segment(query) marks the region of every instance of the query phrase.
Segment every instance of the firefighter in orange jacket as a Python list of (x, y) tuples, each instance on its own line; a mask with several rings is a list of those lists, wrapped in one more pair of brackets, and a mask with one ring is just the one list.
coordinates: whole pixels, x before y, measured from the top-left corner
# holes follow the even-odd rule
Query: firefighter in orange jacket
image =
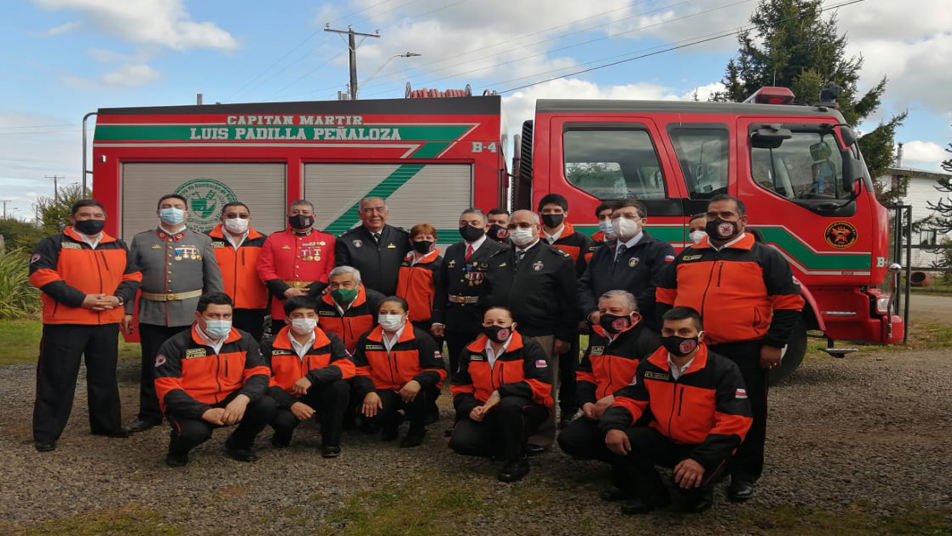
[(324, 331), (335, 335), (342, 340), (348, 352), (353, 354), (360, 336), (369, 331), (376, 325), (376, 315), (384, 296), (363, 286), (360, 272), (355, 268), (347, 266), (338, 266), (330, 272), (328, 285), (326, 291), (317, 304), (319, 323)]
[(166, 465), (180, 468), (188, 463), (190, 450), (210, 438), (215, 428), (238, 424), (225, 443), (226, 453), (236, 461), (253, 462), (258, 458), (252, 451), (255, 438), (271, 421), (278, 406), (267, 394), (270, 377), (269, 369), (256, 341), (248, 334), (232, 327), (233, 306), (231, 298), (223, 292), (210, 292), (199, 298), (192, 328), (176, 334), (162, 345), (156, 357), (153, 373), (156, 391), (161, 407), (172, 427)]
[(748, 500), (754, 493), (754, 483), (763, 473), (766, 432), (768, 381), (769, 368), (779, 366), (783, 348), (789, 340), (804, 304), (799, 285), (794, 278), (789, 263), (776, 249), (755, 241), (754, 234), (745, 231), (747, 220), (746, 210), (743, 201), (721, 193), (710, 199), (707, 212), (706, 236), (699, 243), (683, 250), (663, 274), (656, 290), (658, 313), (662, 314), (673, 306), (688, 306), (700, 311), (707, 327), (707, 340), (712, 350), (735, 362), (739, 367), (749, 394), (753, 420), (749, 434), (731, 461), (728, 497), (735, 502)]
[(287, 215), (288, 227), (283, 231), (271, 234), (263, 245), (257, 267), (258, 276), (269, 290), (273, 299), (271, 309), (272, 321), (279, 321), (285, 319), (282, 302), (291, 297), (308, 295), (312, 297), (319, 297), (326, 286), (329, 274), (335, 263), (335, 240), (333, 236), (314, 229), (315, 216), (313, 204), (305, 200), (297, 200), (290, 204)]
[[(699, 314), (691, 308), (677, 307), (664, 314), (661, 334), (663, 346), (639, 365), (632, 384), (616, 392), (613, 406), (605, 412), (599, 424), (609, 450), (619, 457), (614, 470), (624, 470), (629, 490), (616, 490), (607, 499), (623, 498), (633, 492), (636, 497), (621, 507), (624, 514), (639, 514), (667, 505), (670, 500), (666, 487), (654, 466), (660, 465), (673, 468), (674, 481), (686, 497), (685, 507), (688, 511), (701, 512), (713, 505), (713, 488), (733, 452), (743, 441), (751, 425), (751, 412), (740, 370), (733, 362), (710, 351), (704, 343), (705, 336)], [(652, 416), (648, 426), (632, 426), (649, 411)]]
[(106, 215), (104, 207), (98, 201), (83, 199), (72, 204), (69, 218), (71, 226), (39, 242), (30, 260), (29, 277), (31, 284), (42, 291), (43, 328), (37, 372), (36, 397), (33, 418), (34, 447), (40, 452), (54, 450), (70, 415), (81, 358), (85, 355), (87, 374), (90, 428), (93, 434), (127, 438), (128, 434), (120, 425), (120, 400), (116, 375), (119, 324), (123, 317), (123, 302), (134, 300), (142, 276), (131, 260), (126, 243), (103, 232)]
[(424, 222), (411, 227), (410, 240), (413, 249), (406, 256), (400, 265), (396, 295), (407, 300), (411, 311), (409, 319), (415, 326), (428, 332), (430, 330), (435, 288), (435, 274), (439, 272), (443, 259), (436, 247), (437, 235), (436, 229), (431, 225)]
[(358, 400), (362, 400), (360, 412), (369, 422), (382, 426), (381, 441), (391, 441), (397, 438), (399, 423), (397, 411), (403, 409), (409, 422), (409, 432), (400, 444), (401, 448), (416, 447), (422, 443), (425, 433), (425, 411), (427, 398), (432, 397), (446, 374), (442, 353), (430, 335), (408, 323), (408, 304), (403, 298), (392, 296), (384, 299), (379, 308), (378, 326), (360, 338), (354, 356), (356, 374), (353, 384)]
[(239, 202), (230, 202), (223, 207), (219, 225), (215, 226), (209, 233), (215, 253), (217, 263), (221, 271), (224, 290), (234, 301), (233, 323), (236, 328), (249, 332), (260, 344), (263, 334), (263, 325), (268, 305), (268, 290), (258, 277), (257, 266), (260, 254), (267, 237), (250, 226), (252, 213), (246, 204)]
[(354, 376), (355, 369), (349, 354), (338, 336), (318, 328), (318, 317), (315, 300), (308, 297), (293, 297), (284, 302), (286, 325), (261, 349), (271, 368), (271, 378), (269, 394), (279, 405), (271, 424), (275, 431), (271, 444), (277, 448), (288, 448), (294, 431), (298, 424), (320, 412), (323, 458), (336, 458), (340, 453), (340, 439), (344, 414), (350, 390), (348, 380)]
[(459, 370), (451, 385), (457, 421), (448, 446), (458, 453), (476, 456), (500, 456), (505, 462), (497, 478), (504, 482), (515, 482), (526, 476), (530, 470), (526, 452), (528, 438), (546, 419), (553, 406), (550, 383), (548, 379), (546, 355), (539, 343), (518, 333), (510, 311), (502, 307), (492, 307), (484, 313), (481, 334), (465, 350), (460, 357)]

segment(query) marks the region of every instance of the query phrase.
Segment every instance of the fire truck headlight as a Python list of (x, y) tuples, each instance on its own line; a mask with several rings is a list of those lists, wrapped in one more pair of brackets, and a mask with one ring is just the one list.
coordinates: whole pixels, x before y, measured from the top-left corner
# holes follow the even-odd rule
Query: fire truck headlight
[(891, 299), (891, 295), (884, 295), (876, 298), (876, 304), (875, 309), (876, 313), (885, 315), (889, 312), (889, 308)]

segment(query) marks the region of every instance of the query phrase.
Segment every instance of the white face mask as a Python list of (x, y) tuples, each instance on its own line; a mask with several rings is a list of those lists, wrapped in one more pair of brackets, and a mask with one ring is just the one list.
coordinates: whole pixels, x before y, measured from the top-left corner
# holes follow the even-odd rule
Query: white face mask
[(249, 227), (250, 219), (232, 218), (230, 219), (226, 219), (224, 223), (224, 227), (229, 231), (237, 234), (241, 234), (247, 231)]
[(162, 209), (159, 212), (159, 217), (162, 222), (168, 225), (180, 225), (184, 220), (185, 211), (177, 208), (171, 207)]
[(699, 244), (703, 238), (707, 236), (706, 232), (702, 230), (697, 230), (690, 233), (690, 237), (695, 245)]
[(612, 222), (609, 218), (604, 220), (600, 220), (598, 226), (600, 231), (602, 232), (606, 239), (615, 239), (615, 232), (613, 228)]
[(381, 314), (378, 315), (378, 323), (384, 330), (394, 332), (400, 329), (405, 323), (405, 316), (398, 314)]
[(612, 227), (617, 238), (631, 238), (638, 234), (640, 228), (640, 224), (633, 220), (623, 217), (612, 219)]
[(296, 333), (302, 335), (306, 335), (314, 331), (318, 324), (318, 320), (315, 318), (299, 318), (291, 320), (291, 329)]
[(529, 245), (534, 239), (532, 228), (517, 228), (510, 231), (509, 235), (511, 240), (516, 246), (521, 247)]

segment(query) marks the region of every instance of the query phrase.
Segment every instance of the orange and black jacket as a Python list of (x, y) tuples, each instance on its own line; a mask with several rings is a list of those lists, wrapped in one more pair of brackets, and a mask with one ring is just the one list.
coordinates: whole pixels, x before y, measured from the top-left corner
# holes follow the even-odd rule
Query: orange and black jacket
[(257, 271), (258, 259), (267, 236), (249, 227), (247, 236), (236, 251), (224, 235), (225, 231), (220, 223), (207, 234), (211, 237), (217, 263), (222, 273), (224, 291), (232, 298), (236, 309), (266, 309), (268, 305), (268, 290), (266, 285), (259, 279)]
[(707, 238), (681, 252), (662, 275), (656, 291), (658, 318), (674, 306), (689, 306), (702, 314), (709, 344), (763, 339), (767, 345), (780, 348), (787, 343), (804, 303), (799, 286), (786, 259), (774, 248), (755, 242), (755, 236), (748, 233), (735, 243), (718, 251), (712, 248)]
[(414, 322), (429, 322), (432, 316), (433, 302), (435, 290), (435, 275), (441, 267), (443, 260), (438, 250), (433, 250), (420, 259), (416, 264), (412, 264), (413, 258), (413, 252), (408, 253), (400, 265), (396, 295), (407, 300), (409, 307), (409, 321)]
[(596, 231), (591, 237), (592, 241), (587, 250), (584, 254), (584, 257), (586, 264), (589, 263), (592, 257), (599, 247), (605, 243), (605, 234), (601, 231)]
[(233, 328), (218, 353), (204, 343), (197, 332), (197, 328), (194, 323), (190, 329), (176, 334), (164, 343), (157, 354), (153, 374), (157, 397), (165, 414), (190, 419), (201, 419), (205, 412), (234, 393), (247, 395), (252, 402), (267, 394), (270, 377), (270, 371), (257, 343), (251, 335)]
[(323, 384), (354, 377), (355, 367), (341, 340), (334, 334), (325, 332), (319, 327), (315, 329), (315, 339), (311, 347), (305, 354), (303, 359), (298, 356), (290, 341), (290, 328), (286, 325), (273, 339), (262, 345), (262, 353), (271, 370), (269, 394), (281, 408), (290, 408), (300, 397), (291, 393), (292, 386), (304, 376), (315, 385)]
[(382, 341), (382, 328), (378, 326), (360, 338), (353, 358), (356, 370), (353, 386), (360, 400), (372, 390), (399, 390), (410, 380), (416, 380), (424, 388), (438, 387), (446, 375), (442, 352), (430, 335), (408, 323), (389, 352)]
[(98, 312), (80, 307), (87, 294), (101, 294), (117, 296), (127, 303), (134, 300), (142, 277), (123, 241), (103, 233), (100, 242), (95, 250), (83, 241), (72, 226), (68, 226), (62, 232), (43, 239), (38, 243), (30, 260), (29, 271), (29, 282), (42, 291), (43, 324), (70, 324), (99, 325), (119, 323), (124, 315), (123, 307)]
[(619, 333), (614, 339), (610, 340), (602, 327), (597, 325), (592, 327), (589, 346), (576, 372), (577, 400), (578, 408), (587, 403), (595, 403), (599, 400), (630, 384), (634, 376), (639, 363), (654, 353), (661, 345), (661, 338), (656, 332), (646, 327), (643, 321)]
[(689, 456), (710, 471), (728, 457), (742, 442), (752, 422), (751, 410), (739, 368), (732, 361), (708, 351), (707, 346), (702, 344), (689, 368), (676, 380), (670, 374), (667, 350), (662, 347), (639, 365), (633, 383), (615, 393), (615, 401), (599, 421), (599, 428), (604, 432), (615, 429), (623, 430), (631, 426), (648, 410), (654, 415), (649, 425), (677, 444), (695, 445)]
[(357, 296), (342, 316), (329, 292), (324, 295), (318, 303), (319, 326), (326, 332), (334, 334), (343, 341), (348, 352), (353, 353), (360, 336), (372, 329), (376, 324), (376, 319), (380, 304), (385, 297), (381, 294), (360, 284)]
[(551, 387), (548, 378), (546, 355), (540, 344), (533, 339), (514, 331), (508, 347), (503, 355), (499, 355), (492, 368), (486, 355), (487, 337), (482, 335), (468, 345), (460, 358), (459, 370), (451, 386), (457, 419), (465, 418), (476, 407), (485, 403), (494, 391), (498, 391), (501, 398), (509, 396), (519, 396), (533, 401), (549, 409), (553, 406)]
[(591, 251), (593, 240), (583, 233), (576, 231), (570, 222), (564, 222), (564, 226), (559, 238), (550, 246), (560, 249), (571, 256), (576, 268), (576, 273), (577, 277), (581, 277), (585, 271), (588, 261), (591, 257)]

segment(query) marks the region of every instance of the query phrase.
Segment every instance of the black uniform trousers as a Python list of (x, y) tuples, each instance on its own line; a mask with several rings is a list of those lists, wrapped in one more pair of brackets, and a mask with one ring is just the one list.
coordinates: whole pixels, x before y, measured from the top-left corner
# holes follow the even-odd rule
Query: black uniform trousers
[(462, 354), (468, 344), (472, 342), (477, 338), (478, 334), (475, 330), (467, 331), (450, 330), (449, 328), (445, 328), (444, 334), (449, 357), (449, 376), (451, 380), (456, 378), (458, 372), (460, 355)]
[(382, 389), (375, 390), (381, 400), (383, 407), (379, 409), (376, 415), (370, 418), (364, 417), (365, 421), (372, 425), (381, 427), (386, 432), (396, 430), (400, 423), (398, 411), (402, 409), (410, 426), (408, 435), (423, 434), (425, 427), (425, 415), (428, 397), (432, 395), (432, 390), (424, 388), (417, 395), (414, 400), (408, 403), (404, 402), (396, 390)]
[(139, 323), (140, 342), (142, 354), (141, 358), (140, 389), (139, 419), (158, 423), (162, 422), (162, 414), (156, 394), (153, 375), (156, 356), (163, 343), (176, 334), (191, 328), (191, 324), (182, 326), (169, 327), (162, 325), (143, 324)]
[(268, 309), (233, 309), (233, 327), (250, 333), (259, 344), (262, 339), (264, 331), (264, 318), (269, 311)]
[(529, 399), (518, 396), (508, 396), (501, 399), (498, 405), (485, 415), (482, 422), (471, 420), (469, 415), (458, 416), (457, 422), (453, 430), (449, 445), (455, 452), (465, 455), (490, 457), (499, 456), (508, 461), (515, 460), (523, 455), (529, 437), (545, 420), (549, 413), (545, 407)]
[[(624, 477), (620, 478), (617, 474), (612, 476), (615, 482), (627, 481), (637, 497), (650, 504), (658, 495), (667, 493), (664, 483), (654, 465), (672, 468), (689, 456), (695, 445), (681, 444), (675, 443), (653, 428), (645, 426), (634, 426), (626, 430), (631, 446), (631, 451), (624, 457), (614, 455), (619, 463), (613, 464), (614, 472), (624, 471)], [(712, 469), (706, 468), (700, 487), (680, 491), (690, 498), (700, 495), (715, 485), (726, 464), (726, 459)]]
[(605, 434), (597, 428), (599, 421), (589, 419), (583, 416), (571, 422), (568, 426), (561, 430), (557, 438), (560, 448), (568, 454), (581, 459), (593, 459), (611, 463), (614, 456), (605, 444)]
[[(314, 384), (308, 389), (307, 393), (296, 401), (306, 404), (317, 411), (321, 425), (322, 444), (326, 446), (339, 446), (345, 411), (350, 391), (350, 384), (345, 380), (337, 380), (329, 383)], [(288, 408), (278, 408), (271, 423), (276, 435), (283, 436), (289, 440), (300, 422)]]
[(570, 419), (578, 410), (577, 404), (576, 373), (580, 359), (580, 347), (579, 336), (575, 335), (570, 342), (571, 346), (569, 352), (559, 355), (559, 377), (558, 400), (562, 419)]
[(709, 351), (724, 356), (738, 365), (744, 382), (752, 413), (753, 421), (744, 441), (737, 449), (731, 461), (729, 469), (733, 476), (753, 481), (757, 480), (762, 474), (764, 465), (766, 432), (768, 381), (768, 370), (760, 367), (760, 352), (764, 344), (764, 340), (753, 340), (718, 344), (709, 346)]
[(44, 443), (52, 443), (58, 439), (66, 425), (72, 408), (80, 364), (84, 356), (87, 373), (87, 392), (90, 428), (93, 434), (107, 434), (121, 428), (120, 415), (121, 408), (116, 373), (118, 354), (118, 324), (96, 325), (64, 324), (48, 324), (43, 327), (37, 371), (36, 395), (33, 418), (33, 440)]
[[(272, 420), (277, 409), (277, 404), (270, 396), (264, 395), (248, 405), (242, 419), (226, 441), (226, 447), (236, 450), (251, 450), (256, 437)], [(210, 423), (202, 419), (183, 418), (167, 414), (166, 416), (172, 428), (170, 436), (169, 454), (186, 454), (193, 448), (210, 439), (214, 429), (222, 427)], [(235, 392), (211, 407), (215, 408), (223, 408), (239, 394)]]

